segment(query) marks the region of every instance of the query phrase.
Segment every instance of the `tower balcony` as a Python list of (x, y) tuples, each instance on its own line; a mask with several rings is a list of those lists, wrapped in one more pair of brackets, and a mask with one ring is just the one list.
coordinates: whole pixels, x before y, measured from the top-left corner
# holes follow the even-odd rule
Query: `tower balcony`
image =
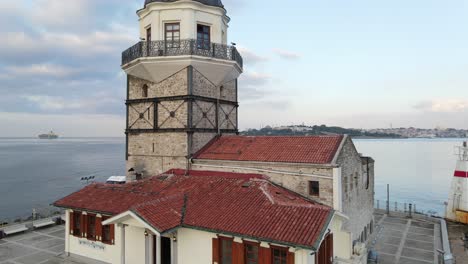
[(237, 50), (235, 46), (231, 46), (217, 43), (200, 43), (193, 39), (184, 39), (186, 40), (174, 41), (141, 41), (126, 50), (122, 54), (122, 65), (127, 64), (137, 59), (147, 57), (159, 57), (176, 56), (189, 55), (206, 57), (225, 60), (235, 61), (242, 69), (243, 65), (243, 61), (242, 57)]
[(177, 41), (141, 41), (126, 50), (122, 54), (122, 67), (126, 73), (138, 77), (154, 82), (158, 82), (173, 74), (184, 67), (191, 65), (195, 67), (200, 71), (214, 83), (220, 85), (224, 82), (237, 78), (243, 69), (243, 59), (236, 47), (222, 44), (206, 42), (201, 42), (194, 39), (185, 39)]

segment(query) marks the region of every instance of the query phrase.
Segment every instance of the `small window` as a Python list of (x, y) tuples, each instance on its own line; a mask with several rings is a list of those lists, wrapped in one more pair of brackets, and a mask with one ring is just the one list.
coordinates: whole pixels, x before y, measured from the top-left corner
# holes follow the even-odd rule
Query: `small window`
[(254, 243), (244, 242), (245, 257), (246, 263), (247, 264), (257, 264), (259, 263), (258, 258), (259, 251), (258, 244)]
[(149, 42), (151, 42), (152, 38), (151, 33), (151, 27), (148, 27), (146, 30), (146, 40)]
[(317, 181), (309, 181), (309, 195), (314, 196), (319, 196), (320, 189), (319, 186), (319, 182)]
[(73, 235), (76, 236), (81, 236), (81, 212), (75, 212), (73, 215), (74, 219), (73, 224)]
[(231, 264), (232, 262), (232, 239), (228, 238), (221, 238), (219, 239), (220, 243), (220, 264)]
[(145, 85), (143, 85), (142, 90), (142, 96), (143, 98), (147, 98), (148, 96), (148, 87), (145, 83)]
[(87, 218), (87, 238), (91, 240), (96, 240), (96, 216), (94, 215), (88, 215)]
[(272, 258), (273, 264), (287, 264), (287, 250), (286, 248), (272, 247)]
[(103, 225), (102, 228), (102, 241), (105, 243), (110, 244), (112, 243), (111, 230), (111, 225)]
[(166, 24), (165, 25), (165, 34), (166, 48), (179, 48), (180, 46), (180, 23), (168, 23)]
[(197, 47), (198, 49), (202, 49), (209, 50), (210, 48), (210, 27), (208, 26), (198, 24), (197, 27)]

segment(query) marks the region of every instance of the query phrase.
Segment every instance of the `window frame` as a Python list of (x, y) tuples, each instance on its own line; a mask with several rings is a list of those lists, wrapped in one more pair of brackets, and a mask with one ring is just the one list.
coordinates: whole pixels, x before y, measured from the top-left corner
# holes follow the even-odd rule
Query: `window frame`
[[(196, 45), (197, 49), (208, 50), (212, 49), (211, 48), (211, 26), (203, 24), (197, 23), (197, 27), (196, 34), (197, 32), (197, 37), (196, 41), (197, 43)], [(199, 29), (200, 28), (203, 30), (199, 31)], [(207, 29), (207, 31), (204, 30)], [(199, 35), (200, 33), (201, 37)]]
[[(257, 253), (256, 259), (254, 263), (257, 264), (259, 264), (260, 247), (260, 243), (256, 242), (246, 241), (245, 240), (243, 241), (244, 247), (244, 256), (245, 264), (249, 264), (248, 251), (247, 247), (249, 246), (253, 246), (257, 248), (257, 250), (256, 255)], [(252, 263), (251, 261), (250, 263)]]
[(82, 220), (82, 212), (74, 211), (73, 214), (73, 230), (72, 232), (73, 236), (78, 237), (82, 237), (82, 229), (83, 225)]
[[(164, 23), (164, 37), (165, 47), (168, 48), (180, 48), (180, 42), (181, 38), (180, 37), (180, 22), (167, 22), (169, 23)], [(168, 30), (168, 26), (178, 26), (178, 29), (176, 30), (172, 29)], [(178, 32), (178, 37), (174, 36), (176, 32), (177, 34)], [(170, 37), (169, 35), (170, 33)]]
[(146, 29), (146, 40), (147, 42), (151, 42), (152, 40), (152, 30), (151, 32), (152, 28), (150, 24)]
[[(318, 197), (320, 197), (320, 181), (309, 181), (309, 191), (308, 189), (309, 196)], [(318, 186), (314, 186), (315, 183)]]
[[(96, 241), (97, 239), (96, 225), (97, 223), (96, 215), (94, 214), (87, 214), (86, 216), (87, 220), (86, 231), (86, 235), (88, 240)], [(94, 219), (94, 225), (91, 225), (91, 219)]]
[[(218, 238), (219, 244), (219, 264), (231, 264), (234, 262), (232, 261), (233, 255), (233, 242), (234, 244), (233, 238), (219, 236)], [(223, 242), (229, 242), (231, 246), (230, 257), (230, 263), (225, 263), (223, 260), (223, 256), (226, 254), (223, 254)]]
[(283, 247), (270, 245), (271, 251), (271, 260), (272, 264), (275, 264), (275, 250), (279, 250), (279, 251), (284, 253), (284, 258), (281, 256), (280, 255), (279, 262), (280, 260), (279, 264), (287, 264), (288, 260), (288, 250), (290, 250), (286, 247)]

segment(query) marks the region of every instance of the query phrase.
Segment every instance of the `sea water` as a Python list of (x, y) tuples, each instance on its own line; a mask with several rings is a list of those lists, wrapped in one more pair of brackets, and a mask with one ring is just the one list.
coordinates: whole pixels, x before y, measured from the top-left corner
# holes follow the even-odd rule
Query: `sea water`
[[(15, 138), (0, 138), (0, 220), (10, 220), (31, 215), (34, 207), (38, 212), (42, 208), (46, 208), (56, 200), (82, 188), (88, 183), (83, 177), (95, 176), (95, 181), (103, 182), (111, 175), (125, 175), (125, 138), (62, 138), (55, 140), (25, 139)], [(420, 139), (362, 140), (358, 139), (355, 143), (359, 152), (375, 159), (375, 198), (380, 201), (380, 207), (385, 206), (386, 194), (386, 185), (390, 184), (390, 200), (402, 203), (415, 203), (418, 211), (429, 212), (433, 211), (443, 216), (444, 204), (447, 197), (456, 159), (454, 155), (454, 146), (461, 145), (462, 139)]]

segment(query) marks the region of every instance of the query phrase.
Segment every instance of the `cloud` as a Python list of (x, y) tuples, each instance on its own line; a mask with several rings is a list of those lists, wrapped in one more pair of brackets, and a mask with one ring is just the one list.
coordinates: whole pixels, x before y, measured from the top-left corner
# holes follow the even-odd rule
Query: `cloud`
[(99, 108), (103, 106), (108, 107), (111, 105), (118, 107), (123, 108), (123, 99), (118, 98), (114, 96), (102, 92), (94, 95), (80, 98), (67, 98), (59, 96), (35, 95), (28, 95), (22, 96), (25, 100), (36, 105), (39, 109), (52, 112), (57, 111), (63, 112), (67, 109), (71, 113), (95, 112), (99, 112)]
[(21, 66), (10, 66), (6, 67), (7, 73), (19, 76), (25, 76), (23, 75), (29, 76), (33, 75), (46, 76), (65, 77), (81, 71), (78, 69), (60, 65), (46, 64), (31, 64), (33, 65)]
[(468, 100), (450, 99), (438, 99), (436, 100), (422, 101), (413, 106), (415, 107), (413, 108), (420, 110), (428, 112), (444, 113), (457, 112), (461, 112), (468, 111)]
[(301, 54), (286, 50), (278, 49), (273, 49), (273, 52), (277, 55), (283, 59), (290, 60), (297, 60), (301, 58), (302, 58), (302, 56)]
[(236, 47), (244, 59), (244, 63), (248, 65), (254, 65), (258, 63), (264, 62), (269, 60), (269, 58), (267, 57), (262, 56), (244, 47), (240, 46)]
[(249, 86), (258, 86), (263, 85), (268, 83), (272, 78), (270, 75), (262, 73), (254, 72), (245, 72), (240, 78), (240, 83), (241, 81), (242, 85)]

